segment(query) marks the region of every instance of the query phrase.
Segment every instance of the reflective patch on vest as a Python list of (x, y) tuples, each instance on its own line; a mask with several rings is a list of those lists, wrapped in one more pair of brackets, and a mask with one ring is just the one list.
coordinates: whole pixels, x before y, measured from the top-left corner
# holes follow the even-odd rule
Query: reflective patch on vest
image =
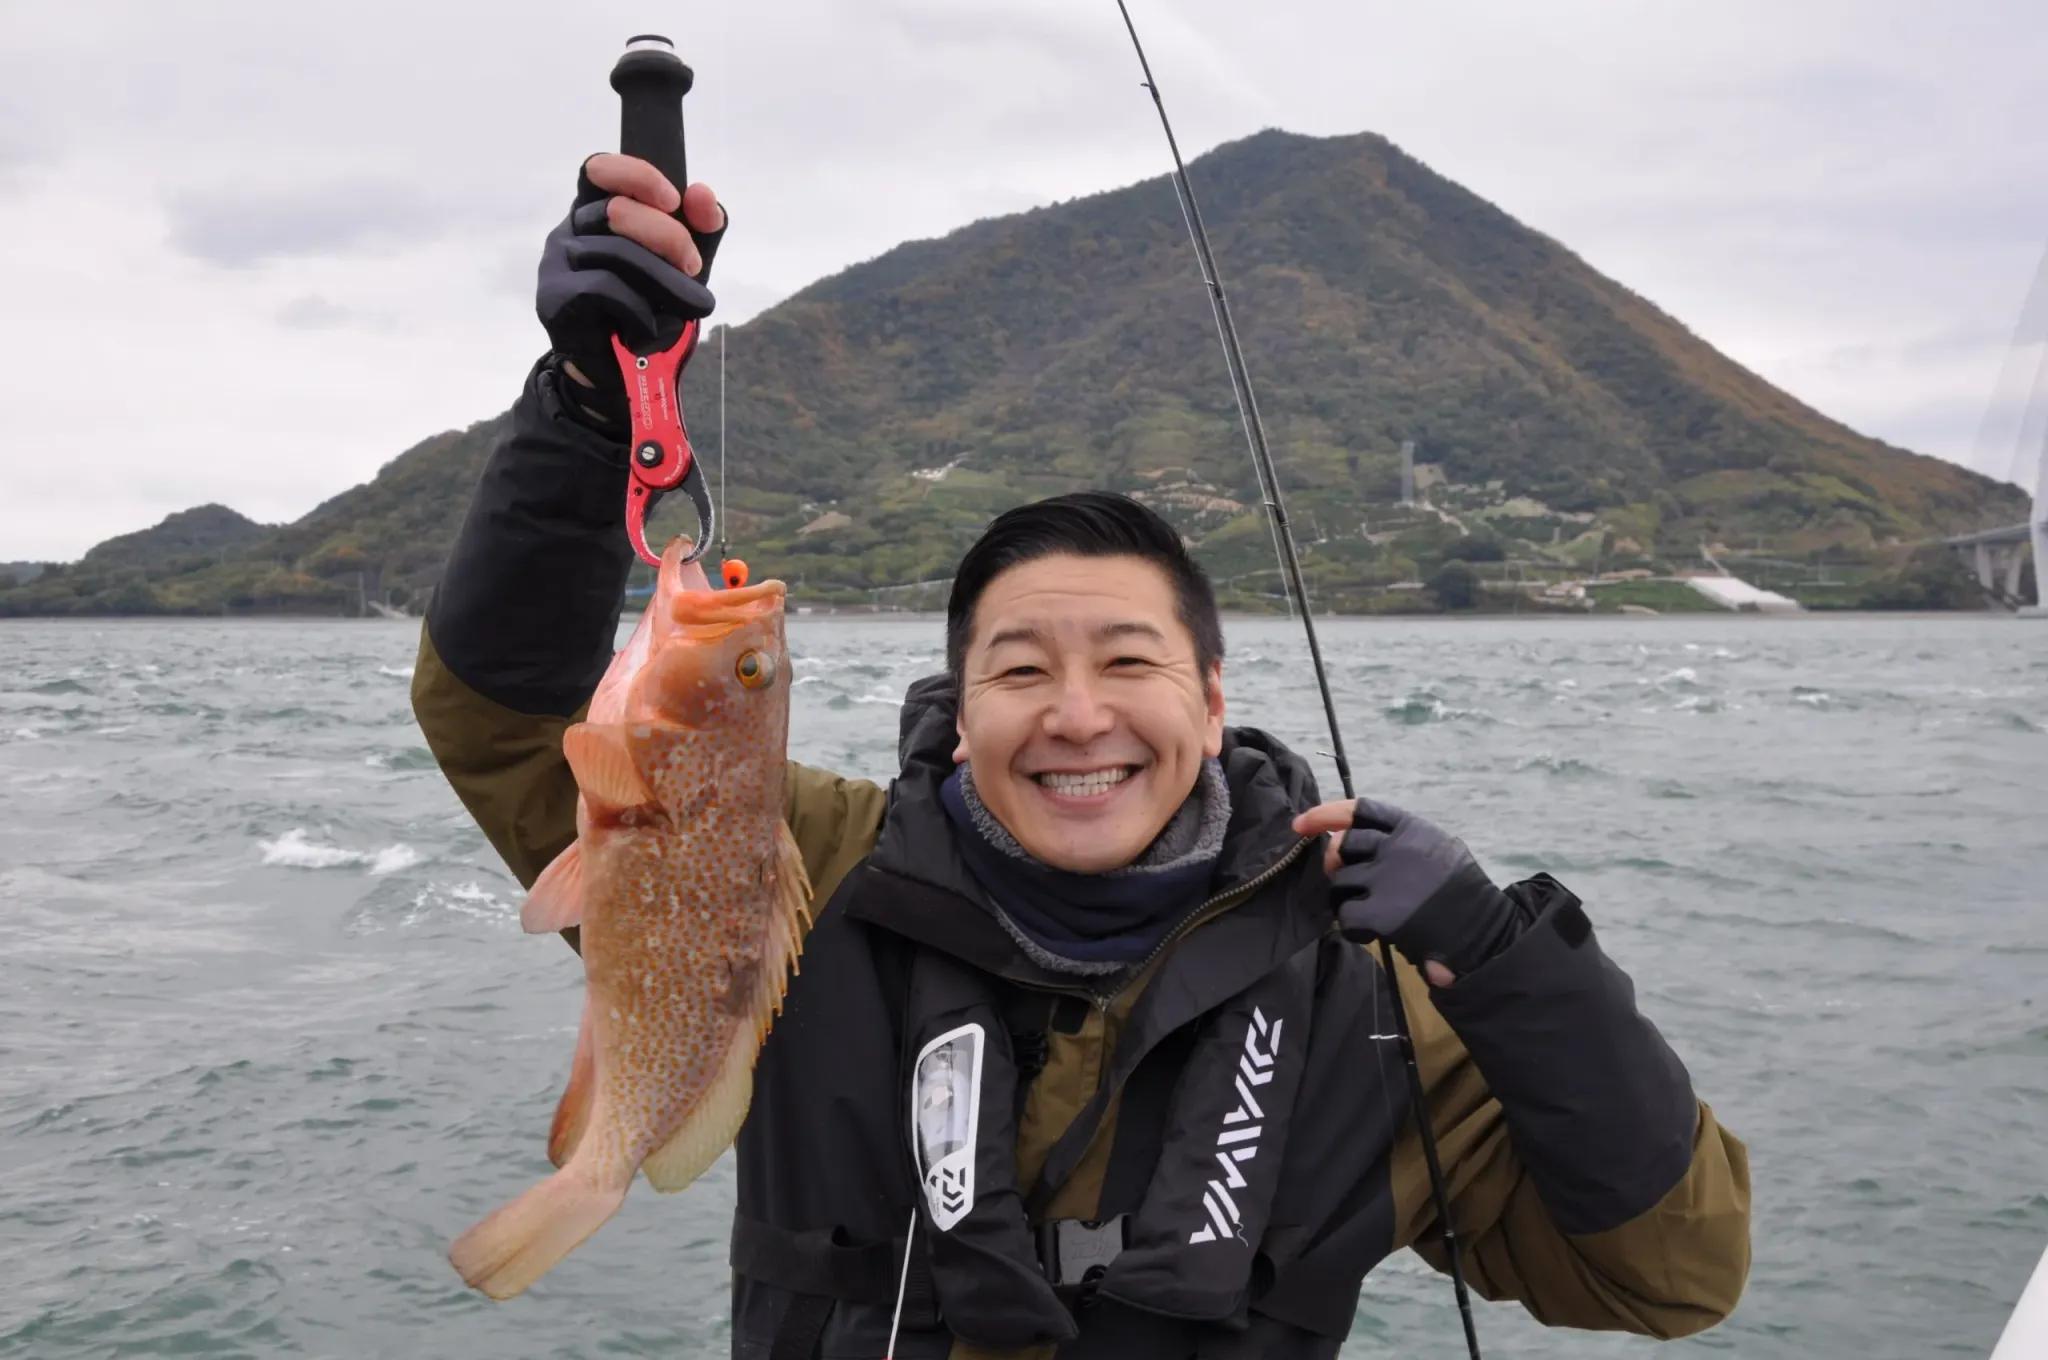
[(923, 1047), (914, 1065), (911, 1089), (911, 1120), (915, 1133), (917, 1163), (934, 1229), (946, 1233), (972, 1210), (975, 1194), (975, 1158), (985, 1034), (981, 1024), (971, 1023), (941, 1034)]
[(1215, 1158), (1222, 1175), (1207, 1182), (1203, 1202), (1209, 1221), (1194, 1229), (1187, 1241), (1192, 1245), (1229, 1239), (1244, 1242), (1241, 1215), (1232, 1192), (1246, 1187), (1247, 1181), (1240, 1167), (1256, 1158), (1265, 1115), (1256, 1092), (1273, 1080), (1284, 1020), (1269, 1023), (1258, 1006), (1253, 1008), (1235, 1078), (1238, 1105), (1225, 1114), (1216, 1142)]

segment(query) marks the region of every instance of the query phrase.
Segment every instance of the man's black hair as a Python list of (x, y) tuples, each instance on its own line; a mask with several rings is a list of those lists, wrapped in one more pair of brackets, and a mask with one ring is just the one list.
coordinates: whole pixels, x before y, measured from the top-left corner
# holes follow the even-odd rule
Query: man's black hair
[(1174, 592), (1179, 619), (1193, 637), (1197, 664), (1205, 685), (1223, 655), (1222, 629), (1211, 581), (1188, 552), (1178, 532), (1155, 512), (1129, 497), (1109, 492), (1089, 491), (1057, 496), (1018, 506), (997, 517), (961, 559), (952, 584), (947, 611), (946, 640), (947, 667), (957, 686), (963, 681), (964, 663), (976, 605), (991, 581), (1006, 569), (1049, 556), (1065, 554), (1087, 557), (1132, 556), (1151, 562), (1165, 571)]

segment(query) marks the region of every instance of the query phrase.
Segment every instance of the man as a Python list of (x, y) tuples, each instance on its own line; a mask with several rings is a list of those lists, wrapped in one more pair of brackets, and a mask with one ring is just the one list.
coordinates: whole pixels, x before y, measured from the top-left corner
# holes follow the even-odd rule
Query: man
[[(888, 790), (792, 763), (787, 813), (817, 895), (803, 965), (757, 1067), (753, 1110), (739, 1138), (732, 1353), (752, 1358), (880, 1356), (899, 1321), (897, 1356), (1327, 1357), (1338, 1352), (1370, 1268), (1405, 1245), (1445, 1265), (1392, 1020), (1390, 982), (1359, 937), (1392, 941), (1468, 1277), (1483, 1296), (1516, 1299), (1544, 1323), (1677, 1336), (1714, 1324), (1735, 1305), (1748, 1265), (1746, 1152), (1700, 1101), (1570, 892), (1546, 876), (1496, 889), (1461, 844), (1425, 821), (1373, 800), (1319, 805), (1307, 764), (1262, 732), (1227, 726), (1220, 627), (1210, 586), (1171, 528), (1130, 499), (1093, 492), (1024, 506), (999, 517), (959, 565), (948, 609), (946, 675), (913, 685), (902, 710), (902, 772)], [(623, 530), (623, 394), (605, 382), (606, 334), (644, 338), (710, 307), (703, 285), (725, 216), (702, 184), (683, 199), (645, 163), (600, 155), (543, 256), (540, 309), (555, 348), (536, 368), (480, 484), (424, 629), (413, 703), (436, 758), (494, 845), (526, 884), (573, 838), (574, 786), (559, 743), (608, 662), (630, 555)], [(1426, 1349), (1455, 1347), (1449, 1313)]]

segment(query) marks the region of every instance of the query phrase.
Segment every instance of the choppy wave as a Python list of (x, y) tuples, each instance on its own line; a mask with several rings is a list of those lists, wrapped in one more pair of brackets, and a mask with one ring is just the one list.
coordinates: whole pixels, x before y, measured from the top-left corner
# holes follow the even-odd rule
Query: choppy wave
[(516, 925), (519, 917), (518, 904), (484, 887), (474, 880), (453, 884), (432, 884), (415, 894), (408, 910), (399, 920), (400, 927), (410, 928), (450, 916), (482, 921), (497, 925)]
[[(573, 1041), (583, 979), (567, 949), (520, 933), (521, 893), (433, 763), (404, 708), (403, 625), (194, 622), (0, 630), (0, 894), (12, 932), (0, 1000), (1, 1281), (21, 1307), (0, 1323), (0, 1354), (63, 1360), (201, 1350), (248, 1355), (583, 1354), (603, 1335), (625, 1348), (693, 1356), (727, 1345), (729, 1158), (681, 1203), (642, 1199), (565, 1267), (545, 1309), (499, 1310), (472, 1298), (446, 1273), (446, 1238), (536, 1174)], [(1995, 1332), (2009, 1302), (1981, 1281), (2023, 1279), (2048, 1231), (2037, 1167), (2048, 1041), (2041, 989), (2048, 932), (2037, 909), (2048, 863), (2039, 810), (2048, 806), (2048, 663), (2038, 631), (1968, 620), (1771, 623), (1732, 617), (1658, 621), (1340, 621), (1322, 634), (1355, 774), (1465, 836), (1490, 870), (1552, 871), (1575, 892), (1693, 1079), (1766, 1170), (1749, 1298), (1705, 1343), (1752, 1360), (1804, 1360), (1815, 1351), (1928, 1356)], [(900, 686), (939, 665), (938, 622), (834, 621), (803, 617), (792, 755), (854, 776), (890, 777)], [(1310, 757), (1326, 740), (1297, 624), (1233, 619), (1229, 711)], [(1445, 1317), (1440, 1276), (1400, 1257), (1373, 1274), (1350, 1350), (1384, 1349)], [(1490, 1348), (1526, 1360), (1577, 1360), (1604, 1347), (1499, 1306), (1481, 1320)]]
[(898, 672), (899, 666), (856, 657), (837, 657), (798, 654), (791, 657), (791, 668), (802, 674), (816, 673), (822, 676), (848, 676), (878, 680), (887, 679)]
[(408, 746), (395, 752), (376, 752), (364, 757), (363, 763), (368, 767), (398, 772), (427, 771), (436, 770), (438, 766), (431, 752), (425, 746)]
[(1609, 778), (1609, 773), (1593, 763), (1573, 757), (1543, 754), (1521, 760), (1515, 767), (1517, 773), (1538, 772), (1561, 778)]
[(1638, 683), (1660, 687), (1694, 687), (1699, 683), (1697, 670), (1690, 666), (1682, 666), (1653, 679), (1645, 678)]
[(1410, 692), (1398, 702), (1381, 707), (1382, 716), (1394, 723), (1404, 725), (1418, 725), (1443, 722), (1477, 722), (1483, 724), (1494, 724), (1502, 720), (1481, 709), (1451, 705), (1429, 690)]
[(835, 711), (844, 711), (862, 705), (879, 705), (894, 708), (900, 707), (903, 701), (902, 692), (878, 689), (863, 694), (853, 695), (844, 693), (836, 694), (826, 701), (826, 706)]
[(313, 709), (294, 704), (278, 708), (257, 709), (236, 715), (240, 721), (254, 725), (282, 728), (294, 733), (310, 728), (340, 725), (345, 719), (331, 711)]
[(264, 865), (308, 869), (365, 866), (370, 876), (381, 877), (411, 868), (423, 862), (420, 852), (408, 844), (399, 842), (371, 851), (357, 850), (315, 840), (304, 827), (293, 827), (275, 840), (259, 842), (261, 861)]
[(1733, 909), (1692, 910), (1684, 908), (1676, 914), (1682, 919), (1699, 922), (1713, 922), (1723, 927), (1736, 926), (1745, 930), (1778, 933), (1816, 934), (1838, 940), (1859, 937), (1876, 942), (1916, 946), (1928, 943), (1922, 936), (1871, 922), (1844, 917), (1768, 917)]
[(435, 933), (439, 929), (473, 930), (480, 927), (518, 931), (521, 898), (515, 887), (493, 888), (479, 878), (455, 879), (436, 878), (425, 883), (386, 877), (357, 903), (342, 926), (346, 935), (371, 936), (394, 931)]

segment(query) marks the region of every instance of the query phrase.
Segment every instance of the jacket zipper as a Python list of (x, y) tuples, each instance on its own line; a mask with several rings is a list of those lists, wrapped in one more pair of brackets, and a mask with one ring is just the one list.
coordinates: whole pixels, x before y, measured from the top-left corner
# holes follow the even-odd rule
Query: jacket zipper
[(1107, 992), (1090, 991), (1098, 1008), (1106, 1014), (1109, 1005), (1147, 971), (1172, 944), (1220, 912), (1222, 907), (1248, 898), (1290, 866), (1315, 838), (1305, 837), (1299, 840), (1278, 860), (1252, 879), (1206, 900), (1161, 939), (1138, 965), (1127, 973), (1116, 987)]
[(1082, 984), (1060, 984), (1037, 978), (1021, 978), (1005, 973), (995, 974), (1014, 983), (1047, 993), (1083, 998), (1105, 1013), (1112, 1002), (1149, 969), (1169, 947), (1197, 927), (1220, 913), (1221, 908), (1250, 896), (1292, 865), (1316, 838), (1308, 837), (1299, 840), (1279, 859), (1252, 879), (1206, 900), (1163, 937), (1137, 965), (1123, 975), (1123, 980), (1107, 992)]
[[(1148, 970), (1171, 945), (1201, 924), (1219, 914), (1226, 905), (1245, 900), (1288, 868), (1316, 838), (1307, 836), (1297, 841), (1284, 855), (1255, 877), (1229, 890), (1207, 899), (1158, 942), (1143, 960), (1126, 974), (1119, 985), (1106, 992), (1088, 988), (1051, 987), (1046, 990), (1087, 997), (1094, 1004), (1106, 1028), (1108, 1011), (1112, 1002)], [(1099, 1094), (1111, 1066), (1111, 1054), (1104, 1049), (1098, 1064), (1091, 1099)]]

